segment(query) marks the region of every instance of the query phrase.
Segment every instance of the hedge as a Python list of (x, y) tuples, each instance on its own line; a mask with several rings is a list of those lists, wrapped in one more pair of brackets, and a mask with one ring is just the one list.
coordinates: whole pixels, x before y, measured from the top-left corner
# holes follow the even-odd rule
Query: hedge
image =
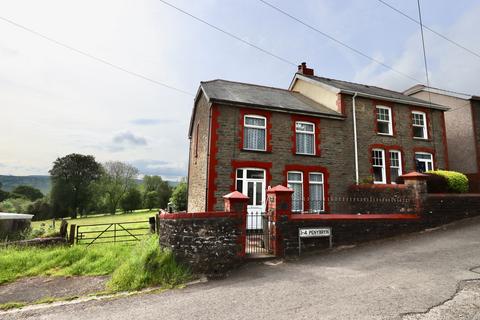
[(439, 170), (432, 171), (428, 171), (427, 174), (437, 175), (442, 177), (446, 179), (449, 192), (456, 193), (464, 193), (469, 191), (469, 183), (468, 179), (464, 174), (457, 172), (453, 171)]

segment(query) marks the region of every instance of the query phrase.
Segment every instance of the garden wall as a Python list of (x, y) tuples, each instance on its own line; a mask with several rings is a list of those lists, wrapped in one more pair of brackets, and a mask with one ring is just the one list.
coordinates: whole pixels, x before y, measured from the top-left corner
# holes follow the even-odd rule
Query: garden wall
[(211, 277), (220, 276), (230, 269), (235, 267), (242, 262), (242, 242), (243, 220), (242, 213), (228, 212), (207, 212), (205, 213), (181, 213), (159, 214), (158, 218), (159, 236), (161, 246), (172, 250), (178, 262), (190, 267), (193, 273), (197, 273), (206, 274)]

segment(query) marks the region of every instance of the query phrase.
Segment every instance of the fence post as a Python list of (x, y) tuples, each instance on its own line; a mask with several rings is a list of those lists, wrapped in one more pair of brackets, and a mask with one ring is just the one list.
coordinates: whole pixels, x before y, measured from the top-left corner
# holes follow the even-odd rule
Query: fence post
[(246, 235), (247, 213), (247, 207), (249, 198), (243, 194), (237, 191), (234, 191), (224, 196), (223, 195), (224, 201), (224, 212), (240, 213), (241, 217), (240, 234), (239, 243), (241, 246), (241, 250), (239, 254), (242, 258), (246, 255)]
[(75, 234), (76, 226), (75, 224), (71, 224), (70, 226), (69, 241), (70, 244), (74, 244), (75, 240)]
[(267, 207), (268, 212), (271, 216), (272, 226), (271, 232), (273, 252), (275, 256), (284, 256), (282, 241), (283, 243), (283, 240), (280, 228), (281, 224), (286, 220), (288, 221), (291, 215), (291, 198), (294, 191), (291, 189), (281, 185), (278, 185), (274, 187), (267, 190)]
[(424, 174), (416, 172), (411, 172), (400, 177), (404, 179), (406, 185), (410, 187), (414, 191), (415, 210), (417, 214), (422, 214), (423, 210), (423, 205), (426, 199), (427, 191), (427, 185), (426, 180), (428, 176)]

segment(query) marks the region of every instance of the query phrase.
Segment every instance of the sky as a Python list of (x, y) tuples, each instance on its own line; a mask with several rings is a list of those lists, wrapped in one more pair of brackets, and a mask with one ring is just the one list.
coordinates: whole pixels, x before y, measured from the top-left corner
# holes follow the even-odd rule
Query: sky
[[(220, 78), (230, 80), (287, 88), (296, 71), (296, 67), (244, 44), (175, 10), (158, 0), (0, 0), (0, 18), (6, 18), (69, 46), (151, 79), (175, 87), (192, 94), (181, 93), (121, 71), (48, 41), (0, 19), (0, 174), (22, 175), (47, 174), (55, 159), (71, 153), (92, 154), (99, 161), (120, 160), (136, 166), (142, 174), (157, 174), (167, 179), (176, 180), (186, 175), (188, 159), (188, 128), (194, 97), (200, 82)], [(257, 0), (165, 0), (172, 4), (241, 38), (296, 64), (306, 61), (316, 75), (380, 86), (401, 91), (417, 83), (426, 83), (419, 26), (375, 0), (297, 0), (267, 0), (274, 5), (376, 59), (417, 80), (412, 80), (360, 56), (281, 14)], [(425, 40), (431, 86), (479, 95), (480, 59), (425, 30)], [(477, 21), (480, 14), (480, 2), (472, 0), (421, 0), (424, 25), (480, 53), (480, 35)], [(384, 0), (413, 17), (418, 18), (417, 0)]]

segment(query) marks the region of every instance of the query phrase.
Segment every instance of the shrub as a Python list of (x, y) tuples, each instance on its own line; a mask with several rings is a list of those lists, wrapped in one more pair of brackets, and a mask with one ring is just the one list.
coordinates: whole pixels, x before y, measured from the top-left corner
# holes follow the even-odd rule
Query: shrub
[(427, 177), (426, 181), (427, 185), (427, 192), (432, 193), (445, 193), (449, 192), (448, 183), (447, 179), (443, 176), (438, 175), (430, 173), (426, 173)]
[(26, 213), (28, 207), (31, 203), (32, 202), (28, 200), (23, 198), (10, 198), (0, 203), (0, 212), (22, 213)]
[(445, 178), (447, 182), (448, 188), (448, 192), (457, 193), (463, 193), (468, 192), (469, 188), (469, 184), (468, 179), (464, 174), (457, 172), (453, 171), (439, 170), (431, 171), (427, 172), (427, 173), (440, 176)]

